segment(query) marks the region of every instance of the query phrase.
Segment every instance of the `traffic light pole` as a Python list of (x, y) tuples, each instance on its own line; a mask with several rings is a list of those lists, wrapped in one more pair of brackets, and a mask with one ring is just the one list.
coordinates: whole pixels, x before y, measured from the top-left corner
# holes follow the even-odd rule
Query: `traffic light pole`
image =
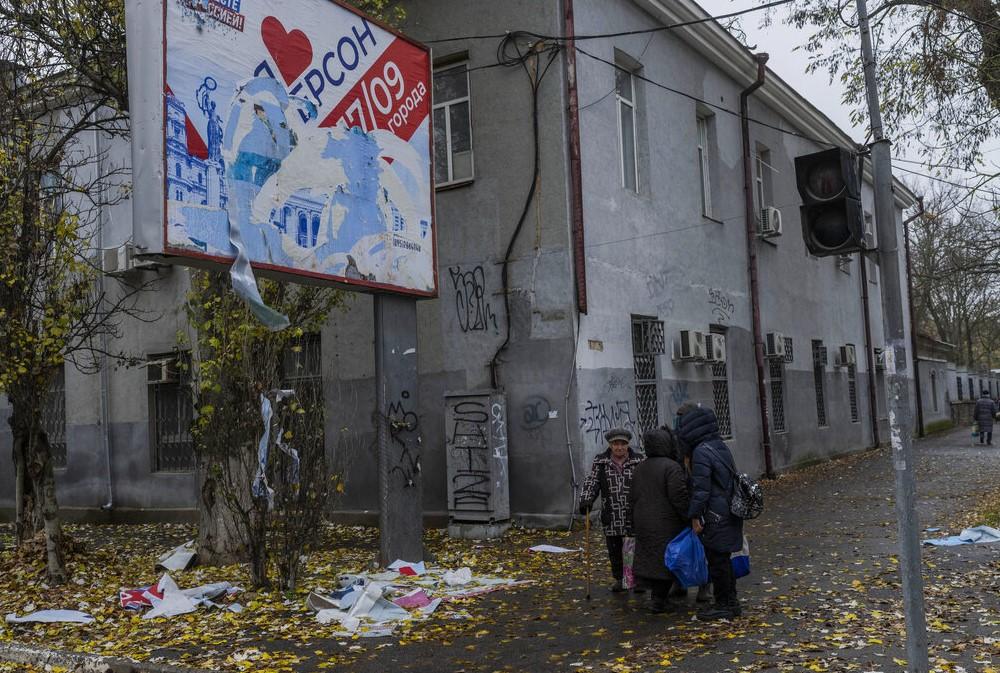
[(907, 638), (907, 672), (912, 673), (928, 673), (928, 644), (924, 609), (919, 528), (915, 505), (915, 468), (912, 441), (913, 416), (910, 404), (907, 345), (900, 276), (900, 269), (889, 141), (885, 138), (880, 109), (870, 28), (866, 0), (856, 0), (860, 28), (864, 72), (873, 143), (871, 147), (883, 310), (889, 418), (896, 493), (895, 504), (897, 516), (900, 559), (900, 570)]

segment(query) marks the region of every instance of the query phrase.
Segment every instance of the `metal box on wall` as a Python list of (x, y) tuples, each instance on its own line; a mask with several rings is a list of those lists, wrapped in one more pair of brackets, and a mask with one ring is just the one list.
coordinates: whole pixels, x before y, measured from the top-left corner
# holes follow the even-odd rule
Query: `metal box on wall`
[(498, 522), (508, 520), (510, 516), (508, 471), (507, 412), (505, 395), (490, 391), (446, 394), (445, 428), (447, 469), (448, 507), (451, 520), (455, 522)]

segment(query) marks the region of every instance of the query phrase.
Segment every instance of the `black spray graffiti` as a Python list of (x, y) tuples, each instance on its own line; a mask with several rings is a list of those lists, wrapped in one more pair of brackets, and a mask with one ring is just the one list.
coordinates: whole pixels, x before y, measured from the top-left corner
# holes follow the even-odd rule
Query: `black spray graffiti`
[(728, 295), (721, 290), (717, 289), (709, 289), (709, 304), (712, 308), (713, 314), (718, 322), (725, 322), (730, 320), (735, 310), (735, 305)]
[(629, 401), (622, 400), (606, 403), (598, 403), (588, 400), (584, 408), (584, 414), (580, 419), (580, 427), (584, 434), (590, 435), (592, 441), (601, 447), (605, 442), (603, 434), (614, 428), (623, 428), (635, 433), (636, 427), (631, 415), (631, 406)]
[(460, 266), (449, 267), (449, 273), (455, 294), (456, 314), (462, 332), (496, 330), (498, 329), (497, 319), (487, 298), (485, 284), (485, 274), (482, 266), (477, 266), (471, 270), (463, 271)]
[(532, 396), (527, 398), (522, 406), (522, 427), (527, 430), (532, 430), (540, 428), (546, 424), (549, 418), (549, 412), (553, 409), (547, 399), (541, 396)]
[(669, 386), (669, 390), (671, 407), (671, 413), (675, 413), (678, 408), (690, 399), (688, 388), (688, 382), (684, 381), (679, 381)]
[[(485, 404), (475, 400), (466, 399), (455, 404), (452, 410), (452, 425), (449, 441), (450, 449), (458, 459), (457, 468), (452, 476), (452, 511), (489, 511), (491, 494), (489, 486), (490, 472), (490, 458), (487, 434), (490, 430), (490, 417)], [(505, 429), (503, 447), (506, 452)]]
[(416, 435), (419, 425), (419, 419), (415, 412), (406, 408), (410, 395), (409, 391), (402, 391), (400, 400), (390, 404), (388, 410), (388, 420), (391, 443), (399, 449), (399, 457), (395, 465), (391, 467), (390, 474), (398, 473), (403, 477), (405, 487), (415, 487), (415, 481), (421, 470), (420, 463), (420, 455), (416, 445), (420, 440)]
[(609, 392), (614, 392), (620, 390), (626, 390), (629, 386), (629, 382), (625, 377), (616, 375), (611, 375), (606, 384), (606, 390)]

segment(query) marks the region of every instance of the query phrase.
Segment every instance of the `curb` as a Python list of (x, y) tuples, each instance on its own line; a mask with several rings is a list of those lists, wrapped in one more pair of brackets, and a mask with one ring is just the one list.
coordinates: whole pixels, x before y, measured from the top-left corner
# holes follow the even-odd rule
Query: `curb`
[(48, 649), (13, 643), (0, 643), (0, 661), (33, 665), (42, 667), (51, 666), (63, 667), (70, 673), (214, 673), (205, 669), (195, 669), (155, 663), (140, 662), (128, 659)]

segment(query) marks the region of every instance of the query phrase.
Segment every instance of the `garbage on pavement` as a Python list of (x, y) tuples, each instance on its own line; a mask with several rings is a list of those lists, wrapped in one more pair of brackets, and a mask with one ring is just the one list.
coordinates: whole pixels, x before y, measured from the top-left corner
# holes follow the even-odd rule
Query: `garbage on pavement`
[(178, 571), (185, 570), (192, 566), (196, 558), (196, 554), (193, 540), (185, 543), (171, 550), (166, 552), (159, 557), (154, 567), (155, 570), (172, 571)]
[(316, 613), (317, 621), (323, 624), (337, 623), (341, 628), (341, 635), (357, 635), (365, 637), (378, 637), (391, 635), (397, 625), (405, 621), (426, 619), (435, 612), (442, 603), (480, 595), (501, 589), (532, 583), (503, 578), (473, 575), (469, 567), (450, 570), (396, 560), (386, 572), (341, 575), (339, 588), (334, 591), (317, 590), (309, 594), (305, 604)]
[(159, 617), (171, 617), (192, 612), (203, 606), (213, 607), (238, 612), (242, 612), (242, 606), (236, 603), (222, 604), (214, 602), (218, 599), (231, 596), (242, 590), (227, 582), (213, 583), (182, 590), (169, 574), (164, 574), (155, 585), (133, 589), (122, 589), (119, 593), (119, 600), (123, 609), (139, 611), (147, 607), (152, 608), (143, 614), (143, 619), (151, 619)]
[(529, 548), (529, 551), (544, 553), (569, 553), (582, 551), (578, 548), (574, 549), (545, 544), (541, 544)]
[(1000, 542), (1000, 530), (986, 525), (982, 525), (964, 529), (959, 535), (923, 540), (923, 544), (934, 546), (956, 546), (970, 544), (980, 544)]
[(73, 610), (39, 610), (31, 613), (22, 617), (18, 617), (15, 613), (11, 613), (5, 616), (5, 621), (12, 624), (31, 623), (80, 623), (84, 624), (93, 622), (95, 618), (84, 612)]

